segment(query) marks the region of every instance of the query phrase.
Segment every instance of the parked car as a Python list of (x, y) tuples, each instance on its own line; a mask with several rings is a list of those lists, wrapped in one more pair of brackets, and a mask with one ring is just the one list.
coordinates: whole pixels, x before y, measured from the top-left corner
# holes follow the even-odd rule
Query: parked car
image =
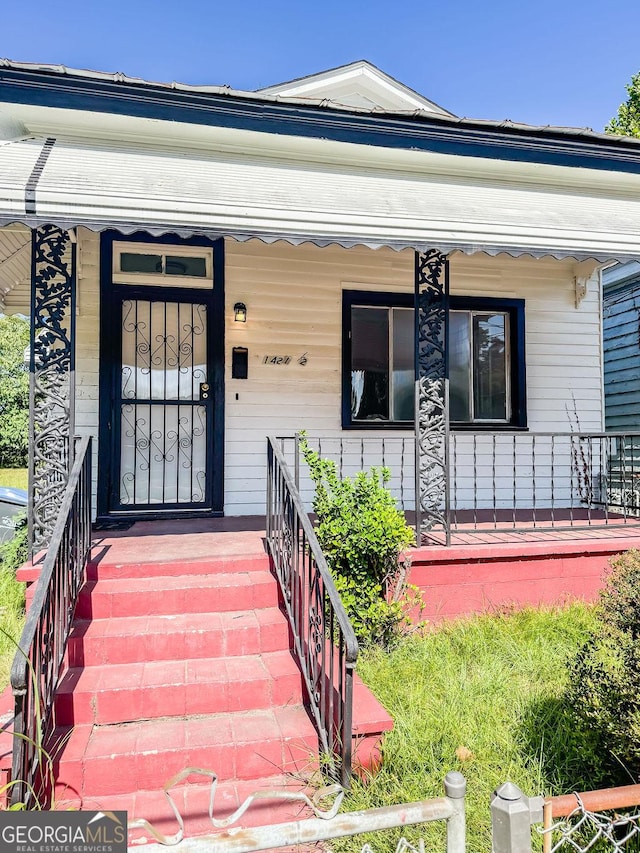
[(25, 490), (8, 487), (0, 487), (0, 543), (9, 540), (12, 536), (21, 517), (25, 514), (27, 505), (27, 493)]

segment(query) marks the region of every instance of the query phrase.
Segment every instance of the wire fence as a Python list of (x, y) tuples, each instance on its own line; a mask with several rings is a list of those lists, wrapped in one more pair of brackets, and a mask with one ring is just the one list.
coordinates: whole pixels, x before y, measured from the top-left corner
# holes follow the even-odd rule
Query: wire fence
[(640, 811), (637, 806), (622, 813), (615, 810), (601, 812), (588, 809), (579, 794), (574, 794), (576, 805), (570, 813), (555, 822), (550, 808), (545, 803), (545, 819), (543, 828), (539, 829), (543, 836), (543, 853), (552, 853), (570, 851), (581, 853), (607, 851), (614, 853), (638, 853), (640, 849)]
[[(466, 780), (458, 771), (449, 771), (444, 780), (444, 796), (408, 803), (341, 813), (340, 809), (345, 790), (336, 784), (318, 790), (310, 800), (305, 794), (282, 790), (263, 790), (249, 796), (235, 812), (221, 819), (214, 817), (214, 800), (218, 778), (214, 771), (186, 768), (164, 785), (164, 793), (180, 828), (175, 835), (168, 837), (143, 818), (130, 823), (130, 830), (142, 830), (150, 834), (130, 842), (129, 850), (133, 849), (133, 844), (144, 844), (145, 853), (163, 853), (169, 845), (175, 853), (251, 853), (282, 848), (286, 851), (330, 850), (329, 841), (374, 833), (374, 842), (361, 845), (361, 853), (393, 853), (387, 840), (378, 834), (386, 830), (400, 830), (403, 834), (395, 846), (395, 853), (425, 853), (424, 839), (414, 844), (403, 838), (406, 827), (437, 822), (445, 823), (446, 831), (446, 853), (465, 853), (466, 828), (465, 813)], [(171, 795), (174, 786), (194, 775), (208, 776), (211, 780), (209, 815), (214, 834), (186, 838), (185, 821)], [(282, 823), (253, 826), (237, 825), (249, 807), (261, 800), (302, 802), (315, 816)]]

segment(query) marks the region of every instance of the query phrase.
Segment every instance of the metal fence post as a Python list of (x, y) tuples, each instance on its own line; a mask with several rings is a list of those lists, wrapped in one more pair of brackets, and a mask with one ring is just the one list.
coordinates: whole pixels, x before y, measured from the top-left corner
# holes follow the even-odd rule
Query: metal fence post
[(510, 782), (506, 782), (495, 791), (491, 804), (492, 826), (492, 853), (531, 853), (532, 848), (531, 835), (531, 824), (542, 821), (543, 797), (527, 798), (516, 785)]
[(296, 488), (299, 492), (300, 486), (300, 433), (296, 431), (294, 439), (294, 451), (295, 455), (294, 460), (294, 480)]
[(465, 801), (466, 787), (466, 781), (463, 775), (457, 771), (451, 771), (445, 776), (444, 785), (446, 795), (450, 800), (454, 810), (447, 822), (447, 853), (465, 853), (466, 835)]

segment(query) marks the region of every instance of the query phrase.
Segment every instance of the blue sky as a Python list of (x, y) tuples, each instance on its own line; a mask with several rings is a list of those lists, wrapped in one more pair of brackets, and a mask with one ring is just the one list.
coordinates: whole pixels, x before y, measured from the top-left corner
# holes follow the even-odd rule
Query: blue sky
[(535, 124), (589, 126), (600, 131), (626, 96), (624, 86), (640, 67), (640, 0), (422, 0), (327, 0), (320, 2), (217, 0), (131, 0), (127, 2), (4, 0), (0, 21), (0, 56), (22, 61), (59, 63), (74, 67), (123, 72), (153, 80), (229, 85), (243, 89), (258, 88), (363, 58), (457, 114), (498, 120), (508, 118)]

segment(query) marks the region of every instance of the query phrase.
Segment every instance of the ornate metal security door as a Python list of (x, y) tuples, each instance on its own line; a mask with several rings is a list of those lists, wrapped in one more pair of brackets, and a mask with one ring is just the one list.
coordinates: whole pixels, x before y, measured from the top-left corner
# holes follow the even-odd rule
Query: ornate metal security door
[(204, 295), (196, 301), (179, 300), (145, 293), (143, 298), (118, 298), (120, 327), (119, 366), (114, 384), (115, 398), (112, 413), (115, 457), (111, 480), (111, 511), (138, 511), (148, 513), (154, 511), (212, 509), (212, 441), (215, 399), (210, 374), (209, 321), (210, 305)]

